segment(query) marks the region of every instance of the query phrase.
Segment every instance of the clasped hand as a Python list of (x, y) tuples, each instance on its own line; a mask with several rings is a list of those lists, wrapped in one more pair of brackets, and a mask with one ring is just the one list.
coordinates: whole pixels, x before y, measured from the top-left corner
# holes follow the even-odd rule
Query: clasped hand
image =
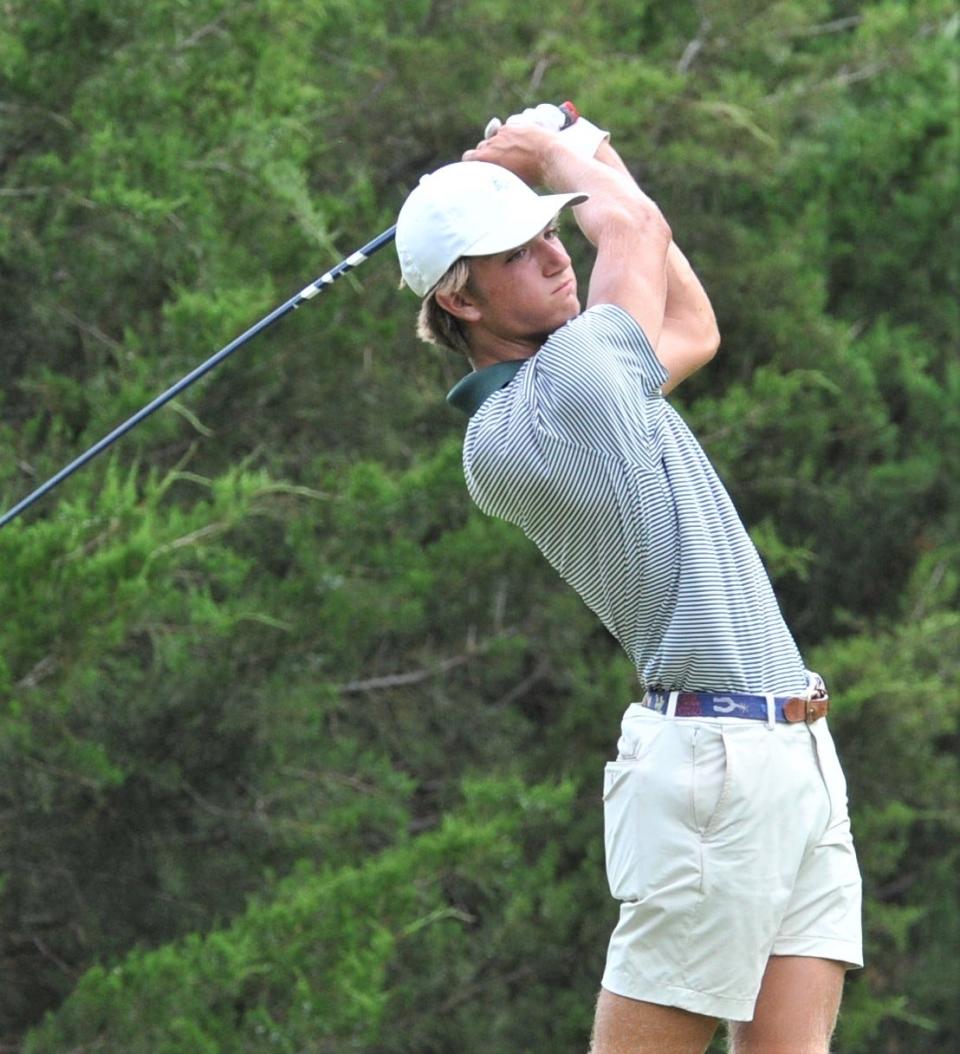
[(511, 171), (531, 186), (543, 185), (550, 152), (558, 141), (559, 133), (533, 124), (508, 124), (494, 130), (490, 136), (481, 140), (475, 148), (465, 151), (462, 157), (463, 161), (483, 161), (497, 164)]

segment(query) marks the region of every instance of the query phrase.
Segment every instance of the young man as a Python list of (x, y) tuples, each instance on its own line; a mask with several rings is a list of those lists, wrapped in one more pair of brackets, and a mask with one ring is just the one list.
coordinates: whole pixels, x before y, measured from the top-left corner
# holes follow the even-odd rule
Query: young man
[[(634, 662), (646, 695), (624, 713), (618, 760), (606, 765), (604, 798), (607, 874), (621, 916), (610, 942), (594, 1026), (593, 1054), (702, 1054), (721, 1019), (729, 1019), (735, 1054), (826, 1054), (838, 1010), (845, 968), (861, 964), (860, 883), (847, 817), (844, 781), (824, 716), (829, 705), (820, 679), (806, 671), (753, 545), (705, 454), (663, 395), (714, 356), (719, 340), (710, 304), (659, 209), (635, 184), (603, 133), (582, 121), (565, 130), (543, 127), (544, 107), (491, 132), (459, 162), (424, 178), (407, 200), (398, 218), (397, 247), (405, 282), (421, 297), (420, 335), (466, 352), (475, 370), (449, 396), (470, 415), (463, 451), (467, 487), (481, 509), (519, 525), (615, 635)], [(568, 205), (597, 253), (582, 314), (575, 276), (554, 224), (556, 214)], [(555, 193), (539, 197), (529, 188), (540, 184)]]

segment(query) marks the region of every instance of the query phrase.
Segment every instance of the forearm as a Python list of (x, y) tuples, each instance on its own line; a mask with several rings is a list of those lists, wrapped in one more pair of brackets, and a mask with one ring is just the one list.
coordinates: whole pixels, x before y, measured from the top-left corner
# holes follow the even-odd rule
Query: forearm
[[(716, 330), (716, 319), (708, 296), (693, 269), (675, 241), (671, 240), (666, 259), (667, 293), (665, 316), (671, 323), (688, 326), (695, 332), (711, 333)], [(633, 177), (617, 151), (608, 140), (601, 144), (594, 158), (634, 184)]]
[[(675, 240), (671, 239), (666, 259), (667, 295), (665, 312), (666, 318), (671, 322), (688, 325), (694, 329), (708, 333), (716, 330), (716, 319), (708, 296), (693, 269)], [(595, 156), (596, 160), (611, 168), (633, 183), (634, 178), (618, 153), (608, 140), (601, 144)]]
[(597, 256), (591, 274), (587, 305), (614, 304), (629, 312), (642, 326), (652, 346), (656, 350), (666, 323), (667, 261), (672, 235), (668, 224), (659, 208), (634, 181), (594, 158), (584, 159), (561, 145), (547, 153), (543, 172), (544, 180), (551, 189), (579, 189), (591, 195), (588, 201), (574, 208), (576, 219), (584, 234), (597, 248)]
[(671, 377), (662, 389), (666, 395), (686, 378), (712, 359), (719, 347), (720, 337), (715, 317), (709, 300), (692, 268), (674, 242), (669, 249), (667, 260), (667, 295), (663, 328), (658, 352)]
[(694, 270), (676, 243), (672, 241), (666, 259), (667, 282), (667, 296), (665, 314), (671, 324), (685, 327), (693, 333), (701, 333), (709, 339), (716, 335), (717, 325), (715, 315), (709, 298)]
[(589, 201), (575, 208), (575, 215), (583, 233), (593, 245), (599, 246), (604, 236), (622, 236), (627, 233), (642, 243), (647, 254), (656, 246), (665, 256), (672, 236), (666, 220), (658, 206), (638, 185), (624, 168), (618, 169), (601, 159), (600, 153), (593, 159), (584, 159), (565, 148), (561, 137), (551, 150), (545, 153), (542, 175), (542, 182), (553, 192), (580, 190), (590, 195)]
[[(671, 377), (663, 387), (665, 395), (714, 356), (720, 343), (720, 336), (714, 312), (708, 296), (692, 267), (677, 244), (671, 238), (666, 257), (666, 298), (662, 328), (657, 348), (658, 355), (669, 371)], [(615, 149), (606, 140), (596, 151), (595, 160), (601, 163), (623, 180), (634, 184), (633, 177)]]

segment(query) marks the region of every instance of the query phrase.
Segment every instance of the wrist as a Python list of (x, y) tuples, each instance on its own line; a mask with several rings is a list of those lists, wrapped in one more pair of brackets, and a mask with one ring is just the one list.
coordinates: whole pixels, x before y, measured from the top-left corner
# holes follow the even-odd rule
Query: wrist
[(609, 132), (601, 129), (585, 118), (579, 116), (575, 122), (563, 130), (561, 134), (566, 142), (577, 155), (585, 159), (592, 159), (597, 153), (609, 140)]
[(537, 186), (552, 187), (555, 180), (564, 167), (563, 158), (569, 156), (570, 152), (563, 142), (558, 133), (536, 126), (528, 126), (522, 130), (526, 141), (527, 172), (519, 173), (529, 184)]
[(582, 169), (583, 161), (560, 134), (553, 134), (545, 145), (542, 154), (541, 183), (553, 192), (564, 192), (572, 188), (577, 179), (576, 173)]

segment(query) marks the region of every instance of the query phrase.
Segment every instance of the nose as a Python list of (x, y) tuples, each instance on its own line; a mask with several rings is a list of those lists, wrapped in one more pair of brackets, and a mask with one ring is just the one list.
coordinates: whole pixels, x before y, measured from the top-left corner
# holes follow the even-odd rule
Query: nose
[(541, 237), (539, 241), (540, 257), (544, 273), (548, 275), (557, 273), (570, 266), (571, 260), (559, 238), (554, 237)]

